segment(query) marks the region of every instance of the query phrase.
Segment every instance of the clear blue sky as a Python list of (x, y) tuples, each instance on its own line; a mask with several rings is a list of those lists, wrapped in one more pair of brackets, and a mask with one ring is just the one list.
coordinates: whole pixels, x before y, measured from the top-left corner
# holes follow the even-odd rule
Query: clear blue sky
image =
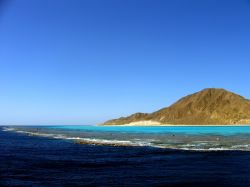
[(95, 124), (109, 119), (127, 115), (136, 112), (150, 112), (169, 105), (182, 96), (209, 87), (221, 87), (250, 98), (250, 1), (246, 0), (83, 0), (44, 0), (40, 1), (28, 0), (12, 0), (6, 1), (0, 0), (0, 124)]

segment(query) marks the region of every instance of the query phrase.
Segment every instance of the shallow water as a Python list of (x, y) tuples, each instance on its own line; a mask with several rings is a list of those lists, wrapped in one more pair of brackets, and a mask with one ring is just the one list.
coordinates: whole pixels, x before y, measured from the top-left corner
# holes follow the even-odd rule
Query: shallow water
[(46, 128), (62, 129), (71, 130), (91, 131), (108, 132), (119, 132), (140, 133), (158, 133), (156, 134), (163, 133), (176, 133), (195, 134), (214, 134), (227, 135), (231, 135), (241, 133), (250, 133), (250, 125), (248, 126), (195, 126), (93, 126), (87, 125), (77, 126), (69, 125), (67, 126), (47, 126)]
[[(191, 187), (201, 186), (205, 187), (216, 186), (228, 186), (246, 187), (250, 186), (250, 152), (246, 151), (187, 151), (171, 149), (161, 149), (152, 147), (102, 146), (73, 144), (71, 139), (64, 139), (63, 137), (56, 139), (54, 135), (59, 132), (65, 136), (80, 134), (84, 132), (71, 131), (67, 134), (68, 130), (63, 130), (42, 128), (37, 130), (33, 127), (34, 132), (43, 133), (44, 137), (25, 133), (17, 133), (14, 131), (4, 131), (0, 127), (0, 186), (180, 186)], [(48, 131), (55, 134), (50, 136), (47, 136)], [(89, 136), (94, 132), (85, 132)], [(134, 132), (134, 136), (139, 135)], [(21, 130), (27, 130), (26, 127)], [(103, 133), (99, 133), (97, 136)]]
[(197, 126), (177, 126), (141, 127), (119, 126), (114, 126), (110, 127), (104, 126), (37, 126), (30, 127), (7, 127), (5, 130), (13, 131), (30, 135), (41, 136), (59, 139), (64, 139), (83, 144), (110, 145), (121, 146), (148, 146), (162, 148), (166, 148), (188, 150), (212, 151), (225, 150), (235, 150), (250, 151), (250, 126), (211, 126), (207, 127)]

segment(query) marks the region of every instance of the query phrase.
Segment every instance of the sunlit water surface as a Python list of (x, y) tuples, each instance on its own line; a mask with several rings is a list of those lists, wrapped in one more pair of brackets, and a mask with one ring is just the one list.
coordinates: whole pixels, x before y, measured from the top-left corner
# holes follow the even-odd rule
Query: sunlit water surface
[(4, 131), (14, 131), (19, 133), (23, 133), (28, 135), (50, 137), (50, 138), (63, 139), (83, 144), (109, 145), (120, 146), (148, 146), (162, 148), (167, 148), (187, 150), (201, 150), (205, 151), (224, 150), (235, 150), (250, 151), (250, 126), (154, 126), (150, 127), (132, 126), (94, 126), (84, 125), (82, 126), (43, 126), (13, 127), (6, 127)]
[(32, 127), (0, 127), (0, 186), (130, 186), (162, 186), (209, 187), (213, 186), (226, 187), (250, 187), (250, 162), (249, 139), (249, 127), (104, 127), (82, 126), (34, 126)]

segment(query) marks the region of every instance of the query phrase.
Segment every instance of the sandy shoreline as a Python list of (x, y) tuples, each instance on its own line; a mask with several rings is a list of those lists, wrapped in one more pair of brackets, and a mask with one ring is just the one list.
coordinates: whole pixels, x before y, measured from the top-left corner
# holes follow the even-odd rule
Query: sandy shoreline
[(215, 125), (217, 124), (213, 125), (193, 125), (181, 124), (175, 125), (177, 124), (153, 124), (149, 125), (137, 124), (136, 125), (130, 124), (125, 124), (121, 125), (96, 125), (99, 126), (104, 126), (106, 127), (111, 126), (115, 127), (120, 126), (133, 126), (137, 127), (135, 126), (145, 127), (149, 127), (164, 126), (169, 127), (184, 126), (188, 126), (186, 127), (190, 126), (194, 127), (197, 126), (201, 127), (203, 126), (205, 127), (216, 126), (214, 127), (219, 126), (223, 126), (221, 127), (230, 126), (236, 126), (234, 127), (241, 126), (250, 126), (250, 124), (242, 124), (232, 125), (234, 124), (224, 125), (219, 124)]
[(250, 124), (227, 124), (229, 125), (221, 124), (209, 124), (205, 125), (199, 124), (195, 125), (191, 124), (162, 124), (162, 123), (155, 121), (150, 120), (146, 121), (142, 121), (132, 122), (127, 124), (117, 125), (109, 125), (101, 124), (97, 126), (250, 126)]

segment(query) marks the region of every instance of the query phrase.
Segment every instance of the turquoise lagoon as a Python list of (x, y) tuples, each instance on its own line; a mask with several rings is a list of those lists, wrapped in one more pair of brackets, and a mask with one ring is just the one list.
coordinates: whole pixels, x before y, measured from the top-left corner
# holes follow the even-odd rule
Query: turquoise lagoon
[(112, 132), (117, 132), (136, 133), (172, 133), (193, 134), (212, 134), (231, 135), (241, 133), (250, 133), (250, 126), (97, 126), (83, 125), (81, 126), (50, 126), (47, 128), (64, 129), (70, 130), (91, 131)]
[(69, 126), (41, 126), (11, 127), (6, 127), (5, 130), (18, 132), (19, 133), (23, 133), (32, 136), (41, 136), (49, 138), (62, 139), (83, 144), (103, 145), (112, 146), (147, 146), (161, 148), (175, 149), (199, 151), (209, 151), (232, 150), (250, 151), (250, 126), (172, 126), (100, 126), (91, 126), (87, 125), (77, 126), (67, 125)]

